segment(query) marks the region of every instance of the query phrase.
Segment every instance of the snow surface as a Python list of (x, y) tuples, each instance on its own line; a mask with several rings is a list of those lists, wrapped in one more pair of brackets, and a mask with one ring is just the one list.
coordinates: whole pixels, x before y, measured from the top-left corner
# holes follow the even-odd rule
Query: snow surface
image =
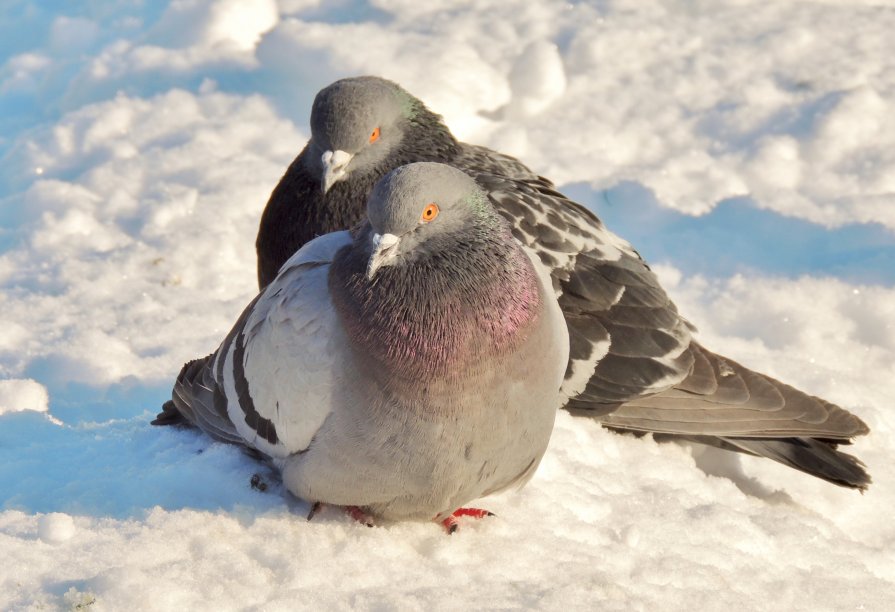
[(0, 383), (0, 415), (9, 412), (27, 410), (46, 412), (48, 408), (49, 396), (45, 387), (36, 381), (29, 379), (2, 379)]
[[(892, 398), (895, 394), (895, 76), (895, 5), (882, 1), (759, 1), (463, 2), (273, 0), (71, 3), (6, 0), (0, 19), (0, 543), (0, 609), (438, 609), (483, 608), (889, 610), (895, 598), (895, 483)], [(256, 224), (271, 189), (306, 139), (310, 103), (319, 88), (344, 75), (373, 73), (397, 80), (442, 114), (460, 137), (517, 155), (596, 210), (648, 258), (707, 346), (859, 413), (873, 431), (852, 448), (867, 464), (875, 482), (863, 497), (752, 457), (617, 435), (561, 412), (544, 464), (528, 487), (482, 502), (497, 514), (448, 537), (434, 524), (402, 524), (366, 529), (331, 508), (308, 524), (305, 503), (287, 497), (265, 469), (239, 451), (196, 433), (149, 427), (183, 361), (212, 351), (254, 293)], [(248, 484), (257, 471), (271, 483), (264, 493)]]

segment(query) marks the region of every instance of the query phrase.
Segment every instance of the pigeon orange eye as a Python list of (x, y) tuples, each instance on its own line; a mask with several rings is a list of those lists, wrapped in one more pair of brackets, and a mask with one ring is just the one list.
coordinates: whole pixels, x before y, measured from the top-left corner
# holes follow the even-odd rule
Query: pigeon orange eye
[(379, 139), (380, 135), (380, 128), (378, 127), (373, 130), (371, 134), (370, 133), (369, 142), (370, 144), (374, 143)]
[(434, 203), (429, 203), (425, 208), (422, 213), (420, 220), (422, 222), (429, 222), (436, 218), (439, 213), (439, 209), (438, 205)]

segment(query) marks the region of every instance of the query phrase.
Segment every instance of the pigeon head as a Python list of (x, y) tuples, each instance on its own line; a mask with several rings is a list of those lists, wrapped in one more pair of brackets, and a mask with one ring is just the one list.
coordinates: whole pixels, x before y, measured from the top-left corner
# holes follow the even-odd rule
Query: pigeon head
[(337, 254), (328, 275), (333, 301), (349, 337), (366, 359), (378, 363), (381, 371), (405, 380), (426, 381), (417, 374), (467, 370), (485, 355), (504, 355), (523, 340), (542, 309), (542, 301), (534, 265), (476, 182), (460, 170), (440, 163), (416, 162), (392, 170), (375, 185), (367, 202), (368, 223), (355, 234), (353, 242)]
[(368, 76), (342, 79), (319, 91), (314, 101), (311, 114), (313, 161), (319, 162), (322, 190), (326, 193), (333, 184), (346, 178), (350, 173), (376, 166), (400, 145), (416, 112), (421, 103), (396, 84), (381, 78)]
[(380, 268), (401, 263), (438, 250), (448, 237), (462, 236), (464, 231), (473, 231), (482, 225), (492, 228), (499, 224), (497, 214), (487, 202), (483, 192), (471, 177), (459, 170), (443, 164), (428, 162), (418, 162), (399, 167), (383, 177), (375, 186), (368, 201), (367, 211), (372, 231), (369, 236), (370, 244), (370, 257), (367, 269), (367, 278), (372, 279)]

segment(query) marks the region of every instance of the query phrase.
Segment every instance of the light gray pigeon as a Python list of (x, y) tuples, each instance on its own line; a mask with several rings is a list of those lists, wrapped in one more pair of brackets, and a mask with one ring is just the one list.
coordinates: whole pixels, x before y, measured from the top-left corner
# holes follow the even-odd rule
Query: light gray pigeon
[(173, 410), (217, 439), (247, 445), (273, 460), (288, 490), (304, 500), (347, 507), (386, 520), (439, 520), (451, 531), (466, 502), (527, 482), (537, 468), (551, 433), (569, 349), (566, 325), (541, 262), (519, 244), (473, 180), (460, 171), (441, 164), (419, 163), (398, 168), (379, 181), (368, 201), (368, 222), (354, 232), (332, 232), (308, 243), (283, 265), (279, 275), (247, 308), (216, 352), (183, 367), (174, 387), (172, 404), (158, 418), (169, 419)]
[(311, 139), (289, 168), (273, 192), (263, 214), (257, 239), (259, 282), (264, 287), (293, 252), (315, 236), (352, 226), (362, 218), (367, 195), (377, 179), (399, 165), (424, 160), (448, 163), (474, 177), (498, 211), (510, 224), (516, 240), (533, 250), (548, 269), (569, 329), (571, 353), (563, 389), (570, 399), (565, 407), (577, 414), (589, 416), (616, 430), (658, 433), (764, 456), (842, 486), (864, 489), (871, 482), (860, 461), (836, 448), (869, 430), (858, 417), (822, 399), (813, 397), (705, 349), (694, 339), (692, 326), (681, 316), (647, 264), (627, 242), (611, 233), (591, 211), (565, 197), (545, 178), (537, 176), (517, 160), (485, 148), (456, 141), (439, 116), (395, 83), (374, 76), (340, 80), (318, 92), (311, 114)]

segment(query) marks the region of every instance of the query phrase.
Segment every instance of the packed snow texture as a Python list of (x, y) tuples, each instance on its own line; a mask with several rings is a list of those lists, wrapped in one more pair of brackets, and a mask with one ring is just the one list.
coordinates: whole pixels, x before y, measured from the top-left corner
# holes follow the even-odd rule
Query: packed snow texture
[[(894, 445), (895, 346), (895, 143), (895, 9), (887, 2), (531, 2), (524, 0), (478, 2), (198, 0), (41, 5), (12, 0), (0, 16), (0, 545), (0, 609), (430, 609), (459, 608), (888, 610), (895, 599)], [(266, 466), (196, 432), (148, 426), (183, 362), (214, 350), (254, 292), (256, 224), (271, 189), (308, 137), (307, 118), (315, 91), (337, 78), (364, 72), (392, 78), (426, 101), (461, 138), (514, 154), (632, 233), (641, 252), (662, 254), (653, 267), (706, 346), (856, 412), (873, 430), (849, 449), (866, 462), (875, 482), (863, 497), (764, 460), (616, 434), (562, 412), (542, 466), (529, 486), (481, 502), (498, 516), (466, 524), (451, 538), (434, 524), (398, 524), (366, 529), (332, 508), (306, 523), (307, 504), (288, 497)], [(725, 263), (760, 226), (768, 232), (748, 267)], [(698, 215), (678, 237), (659, 222), (671, 214)], [(270, 484), (265, 492), (249, 486), (255, 472)], [(748, 217), (720, 216), (729, 207), (751, 211)]]

